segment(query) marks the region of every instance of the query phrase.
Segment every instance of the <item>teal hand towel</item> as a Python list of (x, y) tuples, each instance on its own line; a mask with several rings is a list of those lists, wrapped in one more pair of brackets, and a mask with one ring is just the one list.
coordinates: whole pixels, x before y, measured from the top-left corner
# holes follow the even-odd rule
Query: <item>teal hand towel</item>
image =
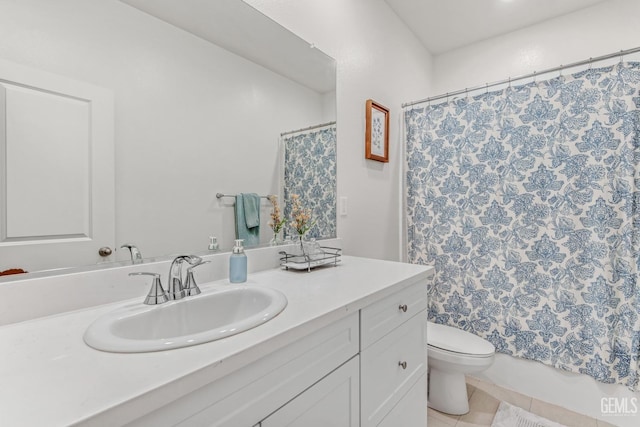
[(254, 193), (243, 193), (244, 207), (246, 226), (251, 229), (260, 226), (260, 196)]
[(245, 247), (259, 245), (259, 226), (249, 228), (247, 226), (247, 222), (245, 214), (244, 194), (241, 194), (236, 195), (235, 211), (236, 239), (243, 239)]

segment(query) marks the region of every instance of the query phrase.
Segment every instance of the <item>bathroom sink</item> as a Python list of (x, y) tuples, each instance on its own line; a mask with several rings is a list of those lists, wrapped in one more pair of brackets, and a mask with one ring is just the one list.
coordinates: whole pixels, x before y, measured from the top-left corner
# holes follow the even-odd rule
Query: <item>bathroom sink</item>
[(238, 287), (204, 292), (199, 295), (152, 306), (140, 303), (120, 308), (102, 316), (89, 326), (84, 335), (84, 341), (90, 346), (99, 350), (124, 353), (150, 352), (185, 347), (216, 340), (243, 332), (267, 322), (279, 314), (287, 306), (287, 298), (280, 292), (269, 288), (247, 287)]

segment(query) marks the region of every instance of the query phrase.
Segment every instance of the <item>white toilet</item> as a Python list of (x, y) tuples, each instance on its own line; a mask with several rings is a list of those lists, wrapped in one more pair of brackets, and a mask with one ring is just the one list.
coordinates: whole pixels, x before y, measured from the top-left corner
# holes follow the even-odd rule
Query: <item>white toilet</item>
[(488, 341), (474, 334), (449, 326), (428, 322), (427, 329), (429, 383), (428, 406), (441, 412), (456, 415), (466, 414), (469, 410), (469, 405), (465, 381), (465, 374), (479, 372), (488, 368), (494, 361), (495, 347)]

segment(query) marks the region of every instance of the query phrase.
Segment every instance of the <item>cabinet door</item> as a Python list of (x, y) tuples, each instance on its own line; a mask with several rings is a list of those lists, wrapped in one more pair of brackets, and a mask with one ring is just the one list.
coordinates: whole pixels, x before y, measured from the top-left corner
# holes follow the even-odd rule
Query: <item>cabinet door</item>
[(261, 427), (359, 427), (359, 355), (350, 360), (261, 422)]

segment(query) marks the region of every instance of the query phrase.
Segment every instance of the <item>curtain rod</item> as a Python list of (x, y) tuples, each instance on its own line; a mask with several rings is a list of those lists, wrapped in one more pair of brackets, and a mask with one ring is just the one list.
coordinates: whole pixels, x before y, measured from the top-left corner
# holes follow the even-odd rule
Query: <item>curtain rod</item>
[(629, 54), (640, 52), (640, 47), (629, 49), (592, 58), (548, 69), (538, 72), (535, 71), (532, 73), (502, 80), (482, 85), (455, 91), (423, 99), (402, 104), (402, 108), (408, 107), (414, 105), (459, 95), (482, 89), (486, 89), (504, 84), (510, 84), (516, 81), (539, 76), (540, 75), (564, 70), (565, 69), (589, 64), (613, 58), (618, 57), (622, 60), (622, 57)]
[(336, 124), (336, 121), (332, 121), (323, 124), (315, 125), (299, 129), (292, 131), (284, 132), (280, 134), (281, 137), (287, 135), (303, 131), (310, 130)]

